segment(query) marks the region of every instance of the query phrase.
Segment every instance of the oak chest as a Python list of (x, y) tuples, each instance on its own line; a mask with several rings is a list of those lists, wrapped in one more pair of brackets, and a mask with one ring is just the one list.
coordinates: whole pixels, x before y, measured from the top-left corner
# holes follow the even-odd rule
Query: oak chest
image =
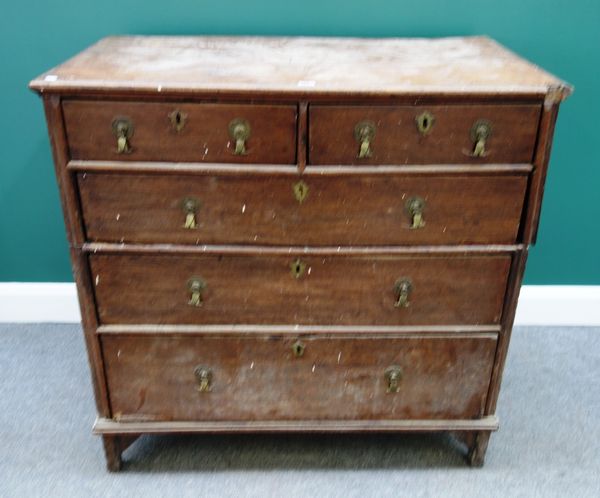
[(496, 404), (528, 248), (535, 238), (554, 125), (560, 102), (571, 92), (568, 86), (484, 37), (435, 39), (347, 39), (195, 37), (111, 37), (100, 42), (30, 83), (43, 97), (68, 234), (98, 412), (94, 430), (103, 437), (109, 470), (120, 469), (122, 452), (139, 434), (256, 431), (453, 431), (466, 445), (471, 464), (482, 465), (490, 432), (497, 429)]

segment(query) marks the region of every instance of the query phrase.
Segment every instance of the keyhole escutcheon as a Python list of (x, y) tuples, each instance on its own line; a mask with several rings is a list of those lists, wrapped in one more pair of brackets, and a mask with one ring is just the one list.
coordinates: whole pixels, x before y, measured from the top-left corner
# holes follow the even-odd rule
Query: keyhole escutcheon
[(178, 133), (184, 129), (185, 125), (188, 117), (186, 113), (184, 113), (178, 109), (173, 110), (168, 116), (172, 126), (173, 130)]
[(299, 259), (297, 259), (292, 262), (290, 266), (291, 269), (291, 273), (294, 278), (299, 279), (304, 273), (306, 268), (306, 264), (302, 261)]
[(293, 192), (296, 199), (300, 204), (305, 200), (308, 194), (309, 188), (307, 184), (302, 180), (300, 180), (292, 186)]

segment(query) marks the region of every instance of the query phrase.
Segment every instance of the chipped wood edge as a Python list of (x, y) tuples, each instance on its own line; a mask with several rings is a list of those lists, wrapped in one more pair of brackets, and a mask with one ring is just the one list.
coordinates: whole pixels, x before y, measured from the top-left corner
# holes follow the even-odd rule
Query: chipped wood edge
[(566, 83), (562, 83), (560, 84), (552, 85), (548, 87), (548, 90), (544, 99), (544, 108), (547, 110), (567, 99), (574, 91), (574, 86)]

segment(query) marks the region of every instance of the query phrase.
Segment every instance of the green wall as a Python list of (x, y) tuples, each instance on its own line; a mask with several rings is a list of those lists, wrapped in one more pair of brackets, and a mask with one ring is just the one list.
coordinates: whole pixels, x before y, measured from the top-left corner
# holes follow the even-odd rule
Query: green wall
[(353, 36), (379, 37), (400, 36), (439, 36), (487, 34), (576, 86), (575, 94), (561, 107), (537, 245), (532, 251), (526, 276), (526, 284), (600, 284), (598, 248), (600, 241), (600, 135), (597, 124), (600, 114), (600, 0), (490, 0), (348, 1), (305, 0), (293, 2), (282, 0), (205, 0), (137, 1), (35, 0), (24, 3), (3, 1), (0, 23), (1, 100), (0, 143), (0, 281), (70, 281), (71, 277), (64, 230), (41, 103), (26, 87), (29, 80), (108, 34), (237, 34)]

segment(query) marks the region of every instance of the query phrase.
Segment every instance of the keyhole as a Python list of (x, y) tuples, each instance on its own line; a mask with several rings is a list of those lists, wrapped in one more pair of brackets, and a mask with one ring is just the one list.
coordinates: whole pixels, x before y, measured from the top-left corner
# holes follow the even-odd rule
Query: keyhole
[(293, 352), (296, 357), (300, 357), (304, 354), (305, 346), (302, 342), (298, 341), (297, 341), (293, 344), (292, 348)]
[(174, 109), (168, 116), (170, 121), (173, 128), (176, 132), (180, 132), (184, 127), (188, 115), (177, 109)]
[(419, 132), (424, 135), (428, 134), (431, 130), (434, 124), (435, 118), (432, 114), (426, 111), (416, 117), (416, 125)]
[(305, 270), (305, 263), (304, 263), (299, 259), (297, 259), (290, 264), (291, 273), (294, 278), (299, 279), (303, 274)]
[(304, 201), (308, 194), (309, 188), (307, 184), (304, 181), (300, 180), (292, 186), (292, 189), (295, 197), (298, 202), (301, 203)]

